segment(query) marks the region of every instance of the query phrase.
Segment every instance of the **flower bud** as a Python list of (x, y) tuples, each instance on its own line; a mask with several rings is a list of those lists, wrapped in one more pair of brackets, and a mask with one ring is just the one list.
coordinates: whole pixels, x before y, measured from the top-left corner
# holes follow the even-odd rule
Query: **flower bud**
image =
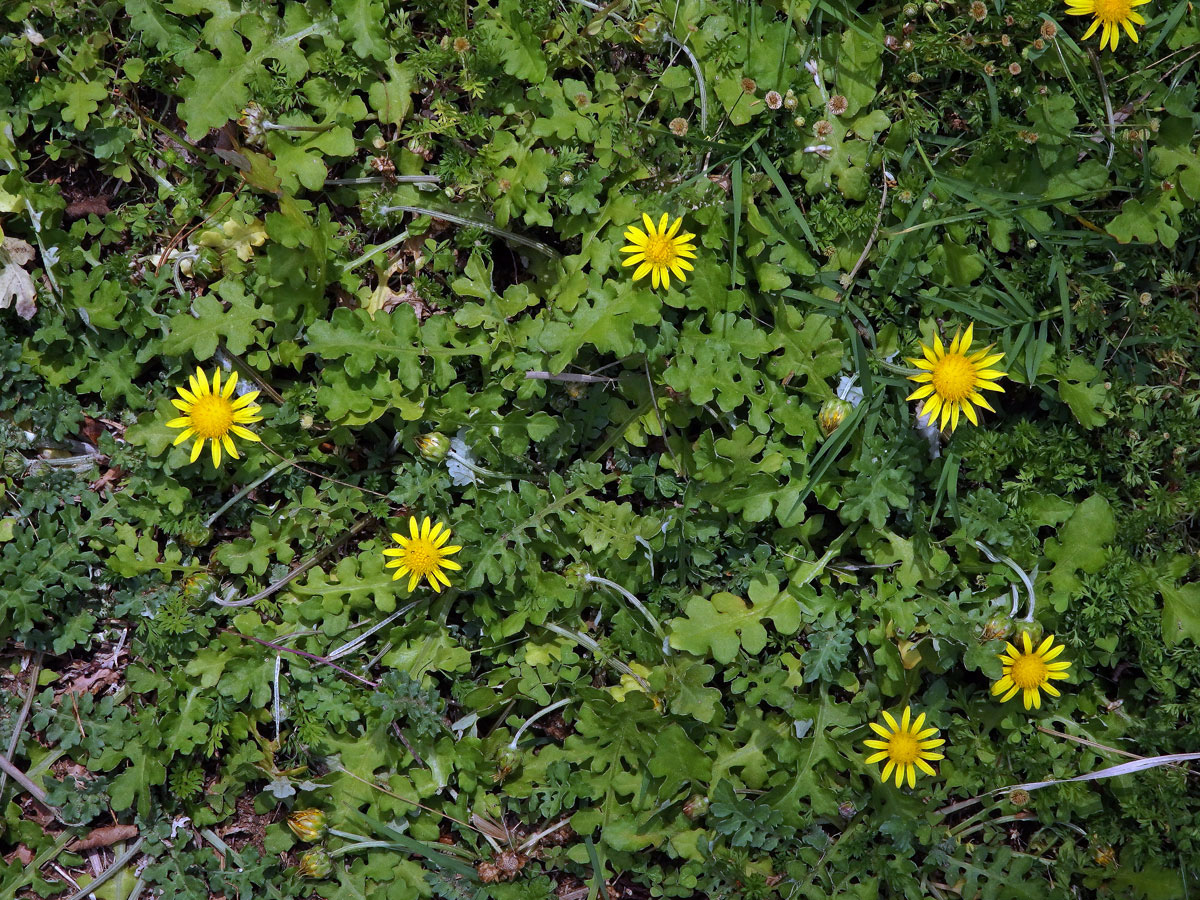
[(293, 811), (288, 817), (287, 824), (294, 834), (302, 840), (313, 842), (321, 839), (327, 830), (325, 813), (321, 810), (316, 808), (307, 808)]
[(839, 804), (838, 809), (839, 815), (843, 818), (848, 820), (853, 818), (857, 813), (856, 805), (851, 802), (845, 801)]
[(1040, 643), (1043, 636), (1043, 629), (1040, 623), (1036, 621), (1030, 621), (1026, 622), (1022, 622), (1011, 640), (1017, 647), (1022, 647), (1023, 635), (1027, 633), (1032, 644), (1036, 648)]
[(590, 570), (586, 563), (577, 561), (571, 563), (564, 568), (563, 575), (568, 578), (577, 579), (584, 585), (588, 584), (585, 577), (590, 574)]
[(1011, 628), (1012, 623), (1007, 617), (999, 616), (994, 616), (987, 622), (982, 631), (981, 636), (981, 640), (986, 641), (1003, 638), (1007, 636)]
[(850, 404), (845, 400), (838, 398), (826, 400), (819, 411), (818, 422), (823, 434), (827, 437), (833, 433), (844, 420), (851, 408)]
[(313, 848), (304, 853), (300, 858), (299, 873), (304, 877), (316, 879), (326, 878), (332, 870), (332, 863), (327, 853), (319, 848)]
[(684, 815), (693, 820), (702, 816), (706, 813), (710, 805), (710, 801), (708, 797), (698, 793), (692, 795), (684, 804), (683, 809)]
[(189, 546), (196, 547), (206, 544), (211, 540), (211, 529), (206, 527), (200, 523), (193, 523), (186, 528), (180, 536), (184, 542)]
[(450, 441), (444, 434), (436, 431), (417, 436), (414, 440), (420, 454), (425, 459), (432, 462), (440, 462), (446, 458), (450, 449)]

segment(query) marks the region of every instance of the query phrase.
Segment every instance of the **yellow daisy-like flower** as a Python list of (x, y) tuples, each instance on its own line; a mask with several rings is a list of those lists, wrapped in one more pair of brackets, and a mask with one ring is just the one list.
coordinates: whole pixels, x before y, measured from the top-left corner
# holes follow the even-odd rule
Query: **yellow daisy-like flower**
[(878, 751), (866, 759), (868, 765), (887, 760), (881, 772), (881, 780), (886, 783), (894, 769), (896, 786), (901, 787), (906, 776), (910, 787), (915, 787), (917, 767), (930, 776), (937, 774), (927, 761), (944, 759), (944, 755), (930, 751), (945, 744), (944, 739), (934, 737), (939, 731), (935, 728), (923, 729), (926, 716), (922, 713), (912, 720), (910, 707), (905, 706), (900, 723), (886, 710), (881, 713), (889, 728), (873, 722), (868, 724), (883, 740), (864, 740), (865, 746)]
[(396, 569), (392, 580), (399, 579), (406, 574), (410, 576), (408, 588), (411, 592), (423, 577), (436, 592), (440, 593), (443, 585), (448, 587), (451, 583), (442, 570), (458, 571), (462, 568), (459, 564), (446, 558), (460, 551), (462, 546), (446, 546), (451, 534), (451, 530), (440, 523), (431, 526), (431, 519), (427, 516), (419, 526), (417, 518), (413, 515), (410, 519), (410, 537), (394, 532), (391, 537), (401, 546), (383, 551), (384, 556), (397, 558), (386, 563), (386, 567)]
[(194, 437), (190, 459), (193, 463), (199, 456), (206, 440), (210, 441), (213, 467), (219, 466), (222, 458), (222, 446), (233, 459), (239, 458), (232, 436), (236, 436), (252, 442), (260, 442), (260, 438), (243, 425), (261, 421), (260, 408), (252, 402), (260, 395), (258, 390), (233, 398), (237, 380), (236, 372), (230, 374), (222, 389), (220, 369), (214, 371), (210, 384), (202, 369), (197, 367), (196, 373), (188, 377), (190, 390), (180, 387), (175, 388), (182, 399), (171, 399), (172, 404), (183, 414), (167, 422), (167, 427), (184, 429), (174, 440), (173, 445), (177, 446)]
[(1136, 44), (1139, 39), (1133, 24), (1144, 25), (1146, 21), (1134, 8), (1150, 2), (1150, 0), (1066, 0), (1068, 6), (1067, 14), (1081, 16), (1089, 15), (1094, 17), (1094, 21), (1081, 38), (1085, 41), (1101, 28), (1101, 50), (1107, 45), (1115, 52), (1120, 32), (1122, 26), (1131, 40)]
[(624, 235), (630, 244), (621, 248), (621, 252), (631, 254), (624, 262), (622, 266), (638, 265), (632, 279), (636, 281), (650, 273), (653, 288), (668, 288), (671, 272), (681, 281), (685, 281), (685, 272), (695, 268), (687, 259), (696, 257), (694, 244), (688, 243), (696, 236), (691, 233), (679, 233), (683, 218), (678, 218), (668, 227), (668, 214), (663, 213), (657, 227), (649, 216), (643, 212), (643, 221), (646, 227), (645, 233), (636, 226), (629, 226)]
[(1064, 645), (1053, 646), (1053, 635), (1047, 636), (1035, 651), (1029, 633), (1022, 634), (1023, 652), (1019, 652), (1013, 644), (1006, 642), (1007, 653), (998, 655), (1003, 667), (1003, 676), (990, 688), (993, 695), (1004, 694), (1000, 699), (1002, 703), (1013, 697), (1018, 691), (1022, 692), (1025, 709), (1040, 708), (1041, 702), (1039, 691), (1043, 690), (1051, 696), (1058, 697), (1061, 693), (1050, 682), (1069, 678), (1070, 661), (1054, 661), (1065, 649)]
[(973, 323), (962, 334), (956, 333), (948, 349), (944, 347), (939, 337), (935, 333), (933, 349), (921, 343), (924, 360), (909, 359), (910, 363), (925, 371), (908, 378), (922, 385), (905, 399), (912, 400), (926, 399), (920, 412), (935, 423), (940, 413), (940, 427), (943, 431), (949, 422), (951, 433), (957, 428), (961, 411), (974, 426), (979, 424), (974, 407), (979, 407), (995, 412), (979, 391), (986, 390), (1003, 392), (1003, 388), (996, 384), (995, 379), (1007, 376), (1005, 372), (990, 367), (1004, 358), (1004, 353), (991, 353), (992, 345), (968, 355), (973, 339)]

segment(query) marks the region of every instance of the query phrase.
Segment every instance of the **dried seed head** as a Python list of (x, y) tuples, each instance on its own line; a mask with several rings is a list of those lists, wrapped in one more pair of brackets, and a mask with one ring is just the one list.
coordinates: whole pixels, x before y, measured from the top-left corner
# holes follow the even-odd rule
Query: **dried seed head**
[(814, 126), (813, 132), (816, 137), (821, 138), (829, 136), (834, 131), (832, 123), (825, 119), (821, 119), (816, 122)]
[(899, 47), (899, 40), (895, 35), (888, 34), (884, 41), (886, 49), (894, 51)]
[(756, 82), (750, 78), (743, 78), (741, 82), (741, 86), (744, 93), (753, 94), (756, 92), (757, 88)]
[(980, 0), (975, 0), (970, 4), (969, 11), (971, 18), (978, 22), (983, 22), (987, 17), (988, 13), (988, 9), (985, 3)]
[(996, 75), (996, 68), (994, 64), (989, 61), (983, 66), (983, 70), (984, 74), (990, 77)]
[(1038, 132), (1023, 130), (1018, 132), (1018, 136), (1024, 141), (1029, 144), (1036, 144), (1038, 141), (1040, 136)]
[(1019, 789), (1011, 792), (1008, 799), (1015, 806), (1019, 808), (1026, 806), (1030, 801), (1030, 794), (1025, 790)]
[(1000, 43), (1003, 47), (1007, 48), (1011, 46), (1011, 37), (1007, 34), (1002, 34), (1000, 38)]
[(678, 137), (683, 137), (688, 133), (689, 127), (687, 120), (680, 117), (676, 117), (670, 121), (668, 127), (671, 132)]
[(830, 114), (834, 116), (839, 116), (845, 113), (848, 108), (848, 100), (844, 95), (838, 94), (831, 97), (827, 104), (827, 108)]
[(1013, 76), (1017, 76), (1021, 73), (1022, 69), (1021, 65), (1017, 62), (1009, 63), (1008, 70), (1009, 74)]
[(1055, 23), (1045, 19), (1040, 26), (1040, 36), (1048, 40), (1055, 38), (1057, 31), (1057, 27)]
[(765, 102), (768, 108), (772, 110), (778, 110), (783, 104), (783, 96), (777, 92), (772, 90), (765, 95)]
[(1045, 46), (1045, 42), (1040, 38), (1036, 38), (1033, 42), (1031, 46), (1036, 50), (1043, 50)]
[(455, 38), (452, 45), (454, 50), (461, 55), (464, 54), (470, 50), (472, 45), (467, 38), (461, 36)]

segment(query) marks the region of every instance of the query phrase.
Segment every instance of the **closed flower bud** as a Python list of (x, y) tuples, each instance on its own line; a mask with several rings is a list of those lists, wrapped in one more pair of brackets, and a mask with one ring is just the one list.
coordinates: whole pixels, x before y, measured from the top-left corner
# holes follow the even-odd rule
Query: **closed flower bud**
[(440, 462), (446, 458), (450, 449), (450, 440), (443, 434), (437, 431), (417, 436), (414, 440), (420, 454), (425, 459), (432, 462)]
[(857, 812), (856, 806), (852, 802), (846, 801), (839, 804), (838, 811), (842, 818), (849, 820), (855, 816)]
[(1027, 622), (1022, 622), (1012, 640), (1015, 645), (1020, 646), (1023, 639), (1021, 634), (1028, 633), (1031, 642), (1035, 647), (1041, 643), (1043, 632), (1041, 624), (1036, 621), (1031, 621)]
[(577, 579), (582, 583), (587, 584), (585, 576), (591, 573), (589, 568), (585, 563), (576, 561), (567, 565), (563, 571), (563, 575), (568, 578)]
[(851, 409), (850, 404), (845, 400), (838, 398), (833, 398), (826, 401), (819, 410), (818, 422), (823, 434), (827, 437), (833, 433), (842, 423)]
[(318, 879), (327, 877), (332, 869), (332, 863), (327, 853), (319, 848), (313, 848), (303, 854), (300, 859), (299, 872), (303, 877)]
[(685, 803), (683, 807), (684, 814), (690, 819), (695, 819), (704, 815), (709, 808), (710, 802), (708, 797), (700, 794), (693, 794)]
[(208, 543), (211, 538), (211, 529), (206, 527), (200, 523), (194, 523), (186, 528), (181, 536), (184, 542), (190, 546), (195, 547), (201, 546)]
[(287, 820), (288, 826), (296, 836), (305, 841), (313, 842), (321, 839), (327, 830), (325, 813), (316, 807), (292, 811)]
[(1000, 616), (995, 616), (988, 621), (984, 627), (981, 634), (981, 640), (988, 641), (1006, 637), (1010, 631), (1012, 623), (1008, 618)]

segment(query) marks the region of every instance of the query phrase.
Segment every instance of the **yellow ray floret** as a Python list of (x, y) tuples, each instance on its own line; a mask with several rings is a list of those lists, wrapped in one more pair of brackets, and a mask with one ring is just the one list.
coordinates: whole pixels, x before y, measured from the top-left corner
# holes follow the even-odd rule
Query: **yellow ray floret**
[(183, 414), (165, 423), (168, 427), (184, 429), (172, 442), (176, 447), (191, 438), (195, 438), (191, 451), (190, 461), (194, 462), (199, 456), (207, 439), (211, 444), (212, 466), (219, 467), (222, 457), (222, 448), (234, 459), (240, 458), (233, 439), (234, 435), (248, 441), (259, 442), (260, 438), (244, 426), (262, 420), (257, 414), (261, 408), (253, 403), (260, 391), (251, 391), (235, 398), (234, 393), (237, 382), (236, 372), (230, 374), (222, 388), (220, 369), (213, 371), (211, 384), (199, 366), (194, 375), (189, 376), (189, 388), (176, 387), (181, 399), (171, 399), (172, 404)]
[(1100, 28), (1101, 32), (1100, 47), (1102, 51), (1107, 45), (1111, 50), (1116, 51), (1121, 28), (1135, 44), (1140, 39), (1133, 25), (1145, 25), (1145, 17), (1134, 11), (1135, 7), (1144, 5), (1151, 0), (1066, 0), (1068, 8), (1066, 12), (1070, 15), (1093, 17), (1093, 22), (1083, 35), (1083, 41), (1089, 38)]
[(940, 417), (940, 430), (955, 431), (962, 413), (973, 425), (978, 425), (977, 407), (995, 412), (982, 395), (983, 390), (1004, 392), (995, 380), (1006, 376), (1006, 372), (991, 367), (1003, 359), (1004, 353), (991, 353), (992, 345), (973, 353), (969, 353), (973, 340), (973, 323), (962, 333), (956, 332), (948, 350), (936, 334), (932, 348), (921, 343), (924, 359), (909, 359), (910, 363), (923, 371), (908, 378), (920, 386), (905, 399), (925, 400), (920, 412), (935, 424)]
[(999, 655), (1003, 672), (1002, 677), (993, 684), (991, 692), (1003, 702), (1022, 692), (1025, 709), (1040, 708), (1041, 702), (1039, 691), (1045, 691), (1049, 696), (1057, 697), (1061, 694), (1050, 681), (1069, 678), (1070, 661), (1054, 661), (1066, 648), (1061, 644), (1055, 646), (1053, 635), (1048, 635), (1035, 650), (1029, 633), (1025, 631), (1022, 635), (1023, 651), (1019, 651), (1012, 643), (1006, 643), (1006, 653)]
[(382, 551), (385, 557), (396, 557), (386, 563), (386, 567), (396, 569), (393, 580), (409, 575), (408, 590), (413, 591), (423, 577), (436, 592), (441, 592), (443, 586), (450, 586), (450, 582), (442, 570), (458, 571), (463, 567), (447, 557), (460, 551), (463, 547), (456, 545), (446, 546), (452, 532), (441, 523), (433, 524), (428, 516), (420, 524), (414, 515), (410, 520), (410, 536), (393, 532), (392, 537), (400, 546)]
[(685, 272), (693, 270), (693, 266), (688, 260), (696, 257), (694, 244), (689, 242), (696, 236), (691, 233), (679, 233), (683, 218), (676, 218), (668, 229), (668, 215), (663, 213), (657, 227), (648, 214), (642, 214), (646, 232), (635, 226), (629, 226), (624, 235), (629, 244), (621, 248), (621, 252), (630, 254), (622, 266), (638, 266), (633, 275), (634, 282), (650, 273), (653, 288), (668, 288), (672, 272), (681, 282), (686, 279)]
[(896, 787), (901, 787), (906, 777), (910, 787), (915, 787), (917, 769), (931, 776), (937, 774), (928, 762), (944, 759), (944, 755), (932, 751), (945, 744), (945, 740), (935, 737), (939, 730), (932, 727), (924, 730), (926, 716), (923, 712), (913, 720), (911, 716), (911, 708), (906, 706), (899, 722), (886, 710), (881, 713), (888, 727), (873, 722), (867, 724), (882, 740), (867, 739), (863, 742), (868, 748), (877, 751), (867, 758), (868, 765), (887, 760), (879, 776), (885, 784), (894, 771)]

